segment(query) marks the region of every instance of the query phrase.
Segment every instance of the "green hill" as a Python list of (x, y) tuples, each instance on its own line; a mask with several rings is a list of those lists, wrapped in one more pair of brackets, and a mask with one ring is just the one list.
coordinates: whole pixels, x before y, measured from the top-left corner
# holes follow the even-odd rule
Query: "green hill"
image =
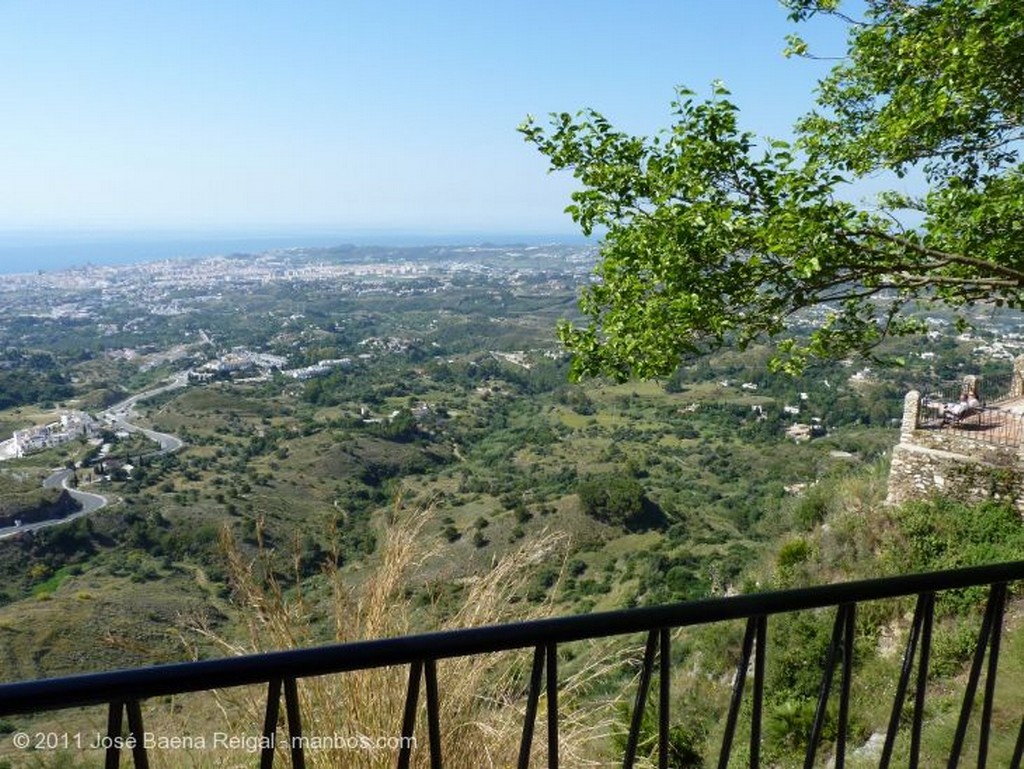
[(80, 506), (65, 489), (41, 489), (35, 480), (28, 481), (19, 479), (9, 474), (0, 474), (0, 527), (13, 526), (18, 521), (29, 523), (36, 521), (63, 517), (78, 510)]

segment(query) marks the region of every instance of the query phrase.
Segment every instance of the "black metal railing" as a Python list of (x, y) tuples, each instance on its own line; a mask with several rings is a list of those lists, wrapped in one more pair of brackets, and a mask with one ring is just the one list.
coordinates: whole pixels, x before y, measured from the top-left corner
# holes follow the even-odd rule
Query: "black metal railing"
[(996, 406), (986, 406), (959, 412), (947, 409), (948, 402), (929, 399), (922, 401), (921, 413), (918, 422), (917, 428), (954, 430), (957, 436), (996, 446), (1017, 447), (1024, 444), (1024, 415)]
[[(936, 595), (949, 590), (988, 585), (988, 597), (968, 675), (947, 765), (956, 768), (961, 760), (979, 686), (984, 681), (975, 767), (984, 767), (988, 757), (1001, 638), (1010, 583), (1024, 579), (1024, 561), (766, 593), (717, 598), (677, 604), (261, 654), (0, 685), (0, 715), (29, 714), (89, 705), (108, 706), (106, 767), (115, 769), (125, 748), (124, 718), (130, 734), (144, 734), (141, 701), (156, 697), (256, 684), (267, 685), (260, 767), (272, 767), (278, 744), (288, 745), (293, 768), (306, 766), (298, 688), (301, 679), (392, 666), (409, 666), (409, 675), (396, 766), (409, 767), (421, 689), (424, 685), (430, 767), (443, 766), (440, 719), (443, 682), (436, 673), (438, 660), (523, 649), (533, 650), (517, 767), (528, 768), (541, 695), (546, 697), (547, 766), (559, 767), (559, 644), (636, 633), (648, 634), (623, 762), (629, 768), (636, 762), (643, 715), (654, 676), (658, 675), (658, 766), (669, 766), (672, 629), (743, 619), (746, 625), (717, 765), (723, 769), (729, 764), (748, 678), (752, 678), (752, 700), (749, 712), (749, 766), (760, 766), (769, 618), (780, 614), (832, 607), (837, 608), (804, 764), (809, 769), (819, 757), (835, 676), (839, 673), (838, 710), (831, 760), (836, 769), (846, 766), (856, 607), (868, 601), (917, 596), (879, 766), (889, 767), (911, 687), (914, 699), (909, 728), (909, 766), (919, 766)], [(1024, 721), (1019, 713), (1010, 716), (1017, 735), (1010, 766), (1019, 769), (1024, 748)], [(149, 758), (143, 742), (129, 744), (136, 767), (147, 767)], [(283, 743), (276, 739), (282, 693), (289, 739)]]
[(935, 393), (948, 401), (956, 402), (962, 394), (973, 395), (987, 405), (991, 405), (1007, 399), (1010, 395), (1013, 383), (1013, 376), (1011, 372), (1006, 372), (1001, 374), (975, 375), (959, 379), (953, 379), (943, 380), (934, 385), (927, 388), (929, 392)]
[(951, 428), (957, 430), (960, 436), (994, 445), (1014, 447), (1024, 444), (1024, 415), (1007, 407), (1011, 402), (1007, 389), (996, 389), (996, 385), (1007, 388), (1010, 384), (985, 380), (984, 385), (980, 376), (973, 383), (973, 393), (978, 399), (978, 405), (965, 408), (960, 401), (961, 395), (968, 394), (968, 387), (963, 381), (945, 382), (927, 391), (922, 397), (917, 428)]

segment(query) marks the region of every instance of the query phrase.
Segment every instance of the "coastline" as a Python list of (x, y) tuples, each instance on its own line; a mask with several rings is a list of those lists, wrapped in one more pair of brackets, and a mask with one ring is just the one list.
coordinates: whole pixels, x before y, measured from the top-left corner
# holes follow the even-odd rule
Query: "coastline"
[(326, 248), (347, 244), (362, 246), (380, 245), (391, 246), (449, 245), (484, 243), (526, 243), (530, 244), (587, 242), (581, 236), (474, 232), (454, 233), (418, 233), (402, 231), (336, 230), (310, 228), (310, 230), (253, 231), (235, 230), (211, 231), (171, 230), (134, 231), (64, 230), (0, 230), (0, 274), (8, 275), (63, 271), (88, 266), (117, 266), (173, 259), (199, 258), (233, 254), (259, 254), (288, 248)]

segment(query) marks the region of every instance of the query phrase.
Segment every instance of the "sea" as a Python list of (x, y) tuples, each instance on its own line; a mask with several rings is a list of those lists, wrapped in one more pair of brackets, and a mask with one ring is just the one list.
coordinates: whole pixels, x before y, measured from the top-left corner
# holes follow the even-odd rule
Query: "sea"
[(12, 274), (56, 271), (89, 265), (100, 266), (122, 265), (179, 258), (194, 258), (236, 254), (257, 254), (279, 249), (331, 247), (346, 244), (369, 246), (471, 245), (484, 243), (499, 244), (540, 244), (556, 242), (570, 244), (586, 242), (578, 235), (524, 235), (512, 233), (459, 232), (426, 234), (390, 230), (262, 232), (114, 231), (0, 231), (0, 274)]

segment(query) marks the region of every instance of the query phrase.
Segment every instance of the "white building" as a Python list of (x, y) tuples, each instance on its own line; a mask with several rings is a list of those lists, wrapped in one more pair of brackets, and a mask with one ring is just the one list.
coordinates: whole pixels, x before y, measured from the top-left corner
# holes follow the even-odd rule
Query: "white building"
[(76, 439), (93, 437), (99, 430), (99, 426), (93, 418), (85, 412), (72, 410), (61, 413), (58, 421), (45, 425), (22, 429), (13, 433), (13, 456), (18, 457), (58, 446)]

